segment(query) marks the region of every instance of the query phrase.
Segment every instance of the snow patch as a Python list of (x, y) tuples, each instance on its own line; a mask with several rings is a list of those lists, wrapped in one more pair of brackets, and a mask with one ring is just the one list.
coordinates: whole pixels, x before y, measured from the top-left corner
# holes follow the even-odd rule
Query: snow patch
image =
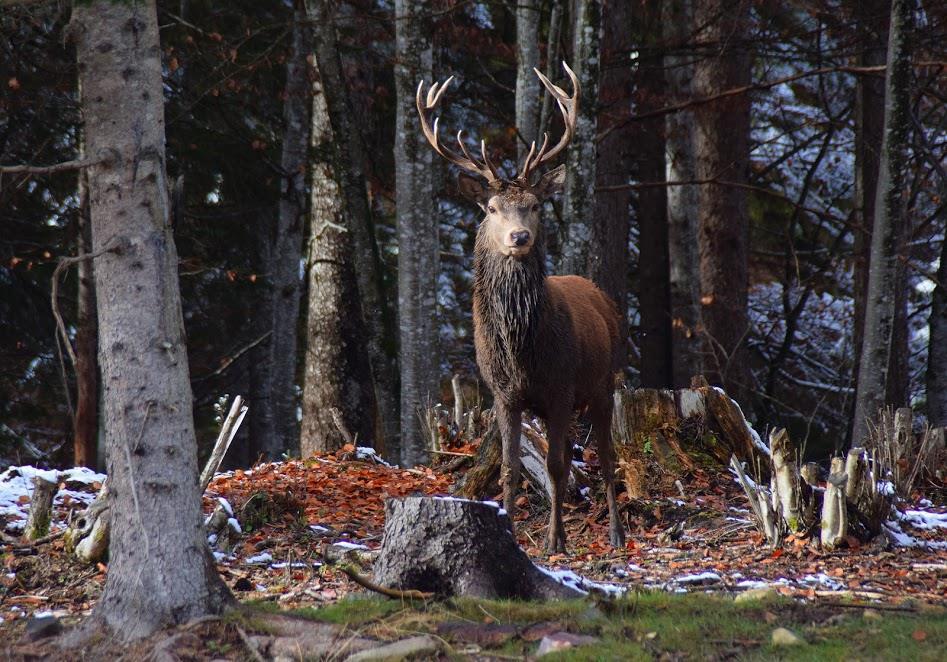
[(394, 467), (379, 456), (373, 448), (361, 446), (356, 448), (356, 459), (363, 460), (369, 460), (375, 463), (391, 468), (397, 468)]
[(612, 597), (618, 597), (624, 594), (628, 590), (627, 587), (610, 583), (596, 582), (583, 577), (568, 569), (554, 569), (548, 568), (535, 564), (538, 569), (561, 584), (574, 589), (584, 594), (587, 594), (593, 591), (600, 591)]
[(267, 552), (265, 552), (249, 557), (245, 559), (245, 563), (250, 564), (267, 564), (273, 561), (273, 558), (271, 554)]
[(370, 550), (367, 546), (362, 544), (354, 543), (347, 541), (339, 541), (334, 543), (333, 542), (333, 546), (351, 550)]

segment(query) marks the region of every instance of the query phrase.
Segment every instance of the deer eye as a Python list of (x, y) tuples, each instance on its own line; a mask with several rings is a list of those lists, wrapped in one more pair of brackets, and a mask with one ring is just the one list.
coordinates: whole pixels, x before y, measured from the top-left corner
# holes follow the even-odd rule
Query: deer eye
[(489, 206), (488, 208), (488, 212), (491, 214), (495, 214), (496, 212), (496, 208), (492, 206)]

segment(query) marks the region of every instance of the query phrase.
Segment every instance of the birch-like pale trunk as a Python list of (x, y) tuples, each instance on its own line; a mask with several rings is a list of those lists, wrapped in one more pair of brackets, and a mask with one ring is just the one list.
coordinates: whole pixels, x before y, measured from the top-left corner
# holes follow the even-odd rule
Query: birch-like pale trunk
[(867, 440), (867, 420), (876, 415), (884, 400), (888, 378), (895, 319), (898, 278), (898, 255), (906, 213), (904, 206), (905, 178), (909, 153), (911, 57), (910, 38), (914, 4), (913, 0), (892, 0), (886, 72), (884, 134), (881, 152), (873, 228), (862, 349), (859, 365), (852, 438), (855, 445), (863, 445)]
[(433, 153), (420, 130), (415, 100), (415, 94), (419, 81), (432, 82), (432, 52), (430, 23), (431, 1), (395, 0), (396, 36), (395, 80), (397, 101), (395, 136), (396, 198), (397, 205), (399, 350), (401, 385), (400, 410), (400, 457), (403, 465), (409, 467), (425, 461), (428, 456), (426, 440), (421, 430), (418, 412), (438, 398), (438, 376), (439, 368), (436, 282), (439, 252), (438, 225), (433, 202)]
[(395, 349), (397, 345), (394, 305), (382, 275), (383, 268), (374, 230), (374, 223), (365, 170), (368, 161), (360, 130), (362, 122), (353, 108), (348, 86), (343, 73), (336, 28), (338, 4), (330, 0), (314, 0), (310, 5), (310, 15), (315, 33), (315, 49), (329, 118), (340, 153), (336, 178), (340, 185), (349, 221), (348, 227), (354, 254), (354, 263), (362, 309), (368, 335), (368, 346), (378, 414), (376, 450), (383, 450), (396, 460), (399, 423), (398, 380)]
[(601, 247), (593, 245), (592, 225), (594, 221), (597, 146), (596, 142), (600, 61), (600, 48), (602, 36), (602, 0), (576, 0), (573, 6), (573, 40), (572, 67), (579, 80), (581, 91), (575, 134), (567, 156), (567, 170), (562, 211), (566, 228), (559, 269), (560, 273), (588, 276), (596, 271), (602, 255)]
[[(698, 238), (701, 285), (702, 338), (709, 359), (705, 362), (709, 381), (722, 385), (752, 419), (753, 386), (747, 353), (748, 315), (747, 308), (749, 223), (746, 190), (725, 184), (709, 183), (700, 188), (700, 224)], [(709, 97), (729, 89), (748, 85), (751, 77), (751, 57), (746, 42), (751, 6), (741, 0), (695, 0), (695, 25), (701, 26), (700, 39), (704, 49), (695, 65), (693, 87), (695, 97)], [(700, 106), (694, 111), (696, 171), (698, 180), (745, 183), (749, 175), (750, 97), (743, 93)]]
[(344, 427), (356, 435), (355, 440), (360, 445), (372, 445), (374, 438), (375, 407), (366, 331), (360, 303), (351, 228), (355, 221), (348, 212), (340, 183), (345, 167), (330, 121), (326, 92), (321, 81), (322, 67), (317, 55), (320, 80), (313, 84), (311, 135), (312, 150), (311, 169), (310, 234), (307, 267), (309, 288), (304, 381), (300, 446), (302, 456), (307, 457), (316, 451), (336, 450), (346, 442), (333, 417), (333, 408), (339, 412)]
[[(700, 273), (698, 249), (699, 188), (693, 184), (667, 187), (668, 256), (671, 320), (672, 384), (673, 388), (687, 388), (692, 377), (704, 373), (700, 331)], [(693, 115), (687, 111), (668, 114), (665, 119), (665, 148), (666, 182), (683, 182), (696, 180)], [(669, 50), (665, 52), (664, 61), (667, 105), (675, 105), (693, 98), (693, 56), (680, 50)], [(681, 49), (690, 38), (694, 27), (692, 0), (671, 0), (663, 4), (662, 24), (664, 41), (671, 48)]]
[(95, 0), (74, 5), (72, 24), (83, 95), (82, 103), (86, 146), (89, 156), (108, 156), (110, 161), (87, 170), (94, 253), (102, 251), (95, 263), (100, 340), (99, 354), (103, 385), (103, 411), (111, 501), (111, 539), (107, 582), (92, 617), (94, 624), (123, 641), (144, 637), (162, 628), (178, 625), (201, 616), (220, 613), (233, 598), (219, 577), (205, 539), (198, 486), (197, 453), (177, 269), (178, 261), (169, 220), (170, 206), (166, 174), (163, 92), (156, 6), (154, 0), (134, 3)]
[(518, 162), (522, 163), (533, 141), (542, 142), (538, 129), (541, 93), (540, 81), (532, 70), (540, 65), (539, 48), (540, 4), (539, 0), (519, 0), (516, 4), (516, 37), (517, 70), (515, 104), (515, 122), (521, 138), (517, 143)]

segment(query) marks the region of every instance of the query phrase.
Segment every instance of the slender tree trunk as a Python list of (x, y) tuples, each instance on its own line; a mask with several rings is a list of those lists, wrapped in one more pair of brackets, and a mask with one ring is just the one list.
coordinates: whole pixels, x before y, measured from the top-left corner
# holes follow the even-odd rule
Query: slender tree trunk
[[(634, 46), (634, 38), (632, 30), (633, 9), (631, 0), (619, 0), (606, 5), (605, 10), (602, 49), (602, 65), (598, 124), (601, 133), (606, 134), (598, 146), (599, 155), (596, 171), (597, 186), (601, 187), (628, 184), (632, 160), (637, 148), (634, 142), (634, 128), (625, 122), (631, 114), (632, 72), (630, 53)], [(591, 277), (616, 304), (620, 313), (620, 338), (628, 338), (629, 235), (631, 208), (631, 191), (627, 189), (615, 190), (596, 191), (594, 221), (591, 228), (593, 243), (601, 248), (601, 260), (592, 264)]]
[[(927, 409), (928, 421), (933, 428), (947, 426), (947, 238), (942, 242), (939, 267), (937, 274), (937, 284), (932, 294), (932, 301), (929, 322), (930, 327), (928, 364), (926, 375)], [(947, 185), (942, 188), (947, 192)]]
[(351, 228), (356, 222), (347, 211), (340, 181), (347, 167), (334, 136), (327, 105), (326, 91), (321, 81), (321, 62), (317, 57), (320, 79), (313, 87), (311, 138), (312, 142), (310, 228), (308, 267), (309, 289), (301, 438), (301, 455), (306, 458), (316, 451), (333, 450), (342, 446), (345, 440), (333, 419), (332, 409), (338, 410), (345, 427), (363, 445), (371, 445), (374, 439), (375, 405), (365, 326), (362, 315), (355, 269)]
[(567, 171), (562, 211), (566, 230), (559, 271), (565, 274), (590, 275), (598, 271), (602, 256), (601, 246), (593, 245), (593, 233), (596, 177), (598, 96), (600, 65), (600, 48), (602, 33), (602, 5), (600, 0), (576, 0), (573, 6), (573, 41), (572, 66), (579, 79), (581, 94), (575, 135), (567, 157)]
[[(273, 422), (273, 410), (271, 398), (273, 392), (272, 379), (272, 367), (270, 362), (272, 337), (273, 284), (268, 277), (257, 280), (260, 289), (251, 323), (255, 328), (253, 336), (258, 337), (270, 334), (252, 350), (249, 371), (249, 416), (247, 453), (250, 464), (268, 457), (268, 450), (278, 446), (276, 431)], [(275, 221), (275, 211), (271, 206), (260, 210), (256, 223), (258, 228), (256, 258), (260, 273), (269, 274)]]
[[(752, 378), (746, 348), (748, 329), (747, 296), (748, 284), (748, 209), (745, 189), (708, 183), (700, 188), (699, 258), (700, 262), (703, 336), (708, 353), (707, 373), (711, 381), (723, 386), (752, 417)], [(751, 5), (740, 0), (696, 0), (695, 5), (695, 24), (702, 27), (700, 37), (704, 53), (695, 65), (694, 92), (697, 97), (711, 96), (727, 89), (749, 85), (752, 62), (745, 42)], [(747, 182), (749, 168), (750, 98), (746, 95), (735, 95), (700, 107), (695, 112), (695, 135), (696, 172), (698, 179)]]
[(861, 446), (867, 438), (867, 420), (875, 415), (883, 403), (889, 378), (893, 334), (897, 309), (898, 255), (906, 213), (904, 202), (905, 173), (907, 169), (910, 120), (910, 101), (911, 59), (910, 39), (914, 2), (910, 0), (892, 0), (885, 89), (884, 131), (876, 196), (863, 339), (856, 396), (853, 435), (853, 443)]
[(103, 0), (76, 4), (72, 17), (82, 89), (85, 138), (89, 156), (110, 155), (111, 162), (88, 169), (93, 244), (95, 251), (106, 251), (95, 262), (108, 474), (111, 494), (111, 536), (108, 578), (93, 617), (120, 639), (135, 639), (203, 615), (220, 613), (232, 598), (217, 573), (207, 547), (200, 506), (196, 444), (177, 269), (177, 256), (169, 222), (169, 199), (166, 172), (162, 77), (155, 2), (121, 3)]
[[(884, 79), (877, 76), (858, 76), (856, 80), (855, 132), (855, 207), (852, 221), (855, 225), (853, 257), (854, 299), (854, 327), (853, 334), (856, 368), (853, 374), (853, 385), (857, 383), (857, 364), (861, 353), (865, 308), (867, 299), (868, 271), (880, 156), (879, 152), (883, 138), (884, 122)], [(891, 0), (859, 0), (854, 3), (857, 21), (859, 51), (857, 61), (861, 67), (885, 65)]]
[[(639, 287), (641, 374), (641, 385), (650, 388), (665, 388), (671, 386), (671, 329), (667, 200), (665, 187), (650, 187), (639, 190), (637, 204), (639, 235)], [(639, 113), (663, 107), (665, 103), (662, 54), (660, 50), (661, 16), (659, 0), (647, 0), (639, 13), (642, 50), (639, 59), (636, 99)], [(664, 117), (657, 117), (639, 123), (635, 139), (639, 180), (647, 182), (662, 181), (665, 175)]]
[(532, 70), (540, 65), (539, 49), (540, 4), (537, 0), (518, 0), (516, 7), (516, 34), (517, 70), (515, 108), (515, 116), (516, 126), (519, 131), (521, 140), (517, 142), (518, 161), (522, 163), (533, 141), (542, 142), (537, 127), (539, 119), (540, 83), (538, 78)]
[[(77, 263), (78, 281), (77, 304), (76, 361), (76, 389), (77, 393), (74, 426), (74, 466), (97, 467), (99, 382), (97, 354), (98, 348), (98, 331), (93, 260), (84, 260)], [(78, 249), (76, 254), (88, 254), (92, 252), (92, 241), (86, 172), (79, 172), (79, 228), (77, 238)]]
[(292, 50), (287, 60), (284, 107), (283, 111), (284, 127), (281, 163), (283, 174), (276, 229), (270, 263), (272, 271), (272, 334), (267, 345), (270, 351), (271, 390), (268, 401), (271, 411), (271, 422), (275, 435), (266, 437), (270, 445), (259, 448), (267, 459), (276, 460), (285, 452), (297, 450), (299, 441), (297, 384), (296, 379), (299, 316), (301, 289), (300, 267), (305, 210), (307, 151), (309, 136), (309, 70), (307, 62), (311, 40), (304, 10), (298, 5), (294, 11), (292, 35)]
[(311, 18), (316, 33), (315, 48), (329, 117), (334, 135), (343, 147), (338, 175), (347, 212), (362, 311), (368, 332), (368, 345), (379, 420), (375, 436), (376, 450), (384, 450), (397, 460), (397, 440), (399, 436), (399, 412), (397, 362), (397, 333), (391, 297), (384, 283), (380, 253), (375, 237), (373, 218), (365, 172), (366, 157), (358, 114), (354, 111), (342, 70), (336, 32), (335, 3), (328, 0), (319, 0), (311, 4)]
[(432, 55), (430, 23), (430, 1), (395, 0), (397, 54), (395, 68), (397, 107), (395, 149), (398, 240), (399, 317), (401, 393), (400, 401), (401, 461), (407, 467), (427, 460), (427, 444), (419, 426), (418, 410), (438, 398), (438, 327), (437, 322), (438, 224), (434, 211), (432, 177), (432, 151), (423, 138), (418, 125), (415, 97), (418, 81), (432, 81)]
[[(667, 189), (667, 203), (669, 278), (672, 338), (672, 386), (677, 389), (689, 387), (693, 376), (703, 374), (703, 361), (700, 332), (700, 272), (698, 250), (699, 187), (695, 186), (672, 186)], [(664, 59), (667, 104), (672, 105), (682, 103), (693, 97), (692, 84), (694, 71), (692, 54), (681, 52), (682, 44), (689, 42), (693, 31), (693, 0), (672, 0), (663, 4), (662, 28), (665, 43), (677, 51), (666, 52)], [(693, 181), (697, 179), (694, 149), (693, 116), (687, 112), (668, 114), (665, 120), (666, 181)]]

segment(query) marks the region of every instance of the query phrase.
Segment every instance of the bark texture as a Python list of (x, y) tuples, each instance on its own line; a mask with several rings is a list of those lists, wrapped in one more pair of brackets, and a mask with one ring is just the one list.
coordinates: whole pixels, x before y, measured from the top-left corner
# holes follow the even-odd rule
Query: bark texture
[(340, 185), (349, 221), (347, 226), (354, 254), (353, 258), (362, 310), (368, 336), (368, 346), (378, 414), (375, 450), (384, 450), (396, 459), (399, 417), (397, 360), (397, 333), (392, 298), (382, 276), (382, 263), (375, 235), (373, 214), (369, 198), (365, 168), (368, 161), (357, 114), (353, 109), (342, 67), (336, 29), (337, 4), (331, 0), (319, 0), (310, 4), (310, 15), (315, 33), (316, 57), (330, 123), (338, 147), (339, 159), (336, 164), (336, 179)]
[[(97, 467), (99, 384), (97, 353), (98, 349), (98, 324), (96, 314), (96, 302), (94, 278), (94, 260), (87, 259), (78, 262), (77, 325), (75, 346), (76, 362), (76, 406), (73, 432), (74, 466)], [(79, 228), (77, 239), (78, 249), (76, 254), (88, 254), (92, 252), (92, 241), (88, 202), (88, 189), (85, 172), (79, 172), (80, 191)]]
[(516, 35), (517, 71), (515, 105), (515, 119), (520, 138), (517, 144), (518, 161), (523, 162), (531, 144), (534, 140), (540, 142), (538, 127), (541, 93), (539, 79), (532, 70), (540, 65), (539, 48), (540, 5), (539, 0), (520, 0), (516, 5)]
[(395, 76), (397, 103), (395, 149), (398, 251), (400, 368), (400, 456), (402, 464), (409, 467), (426, 461), (428, 455), (425, 440), (419, 425), (418, 410), (438, 397), (437, 324), (438, 225), (433, 206), (433, 154), (422, 134), (418, 125), (415, 97), (418, 81), (432, 81), (432, 53), (430, 23), (431, 5), (429, 1), (396, 0), (396, 55)]
[[(597, 187), (618, 186), (627, 184), (635, 150), (633, 127), (625, 122), (631, 113), (632, 67), (629, 54), (634, 45), (634, 36), (629, 27), (632, 22), (633, 9), (631, 0), (618, 0), (605, 6), (602, 52), (603, 65), (600, 78), (600, 110), (598, 118), (598, 132), (604, 136), (600, 142), (596, 174)], [(619, 313), (619, 338), (629, 338), (628, 309), (629, 255), (629, 238), (631, 207), (631, 191), (626, 188), (618, 190), (597, 190), (595, 197), (595, 211), (591, 231), (594, 245), (600, 249), (600, 260), (591, 263), (590, 277), (617, 305)], [(623, 364), (627, 353), (627, 345), (622, 348)]]
[(926, 375), (927, 409), (928, 420), (933, 427), (942, 427), (947, 425), (947, 239), (942, 244), (937, 279), (938, 283), (932, 294), (931, 311), (929, 320), (930, 330), (928, 364)]
[(573, 6), (573, 40), (572, 65), (580, 83), (581, 97), (573, 143), (567, 157), (567, 171), (562, 210), (566, 231), (559, 271), (564, 274), (590, 275), (597, 270), (602, 257), (602, 247), (593, 244), (592, 227), (594, 223), (597, 148), (596, 143), (602, 23), (602, 5), (600, 0), (576, 0)]
[[(637, 202), (637, 218), (639, 230), (639, 271), (638, 276), (640, 323), (638, 344), (641, 356), (641, 386), (648, 388), (665, 388), (671, 386), (671, 329), (667, 208), (666, 187), (653, 186), (639, 190)], [(660, 36), (661, 14), (659, 0), (648, 0), (639, 14), (643, 51), (639, 58), (637, 77), (636, 104), (639, 112), (645, 112), (665, 106)], [(657, 117), (639, 123), (635, 137), (638, 179), (645, 182), (660, 182), (665, 175), (664, 118)]]
[(270, 255), (272, 308), (271, 312), (271, 335), (268, 341), (271, 391), (267, 403), (271, 410), (270, 419), (272, 431), (258, 447), (266, 459), (277, 460), (287, 451), (294, 452), (299, 442), (296, 383), (298, 329), (301, 289), (300, 266), (306, 205), (306, 183), (307, 149), (309, 142), (309, 74), (307, 60), (310, 51), (311, 35), (304, 10), (297, 8), (294, 12), (292, 35), (292, 50), (287, 60), (283, 118), (284, 122), (281, 167), (283, 174), (276, 226)]
[(441, 597), (466, 596), (490, 599), (506, 598), (533, 599), (565, 599), (579, 597), (582, 593), (560, 583), (534, 565), (516, 542), (508, 516), (496, 504), (445, 498), (410, 497), (405, 499), (387, 499), (386, 504), (386, 521), (381, 553), (374, 567), (374, 582), (389, 588), (432, 592)]
[[(703, 336), (708, 354), (707, 369), (710, 381), (722, 385), (750, 414), (752, 386), (746, 348), (748, 269), (748, 210), (745, 190), (712, 182), (701, 187), (700, 204), (699, 251)], [(751, 59), (745, 41), (750, 5), (739, 0), (695, 0), (695, 24), (702, 27), (700, 38), (703, 51), (695, 66), (694, 96), (704, 97), (749, 84)], [(747, 95), (736, 95), (698, 107), (695, 113), (695, 131), (696, 173), (699, 180), (743, 183), (747, 181), (749, 164), (750, 100)]]
[(374, 438), (374, 396), (365, 329), (355, 271), (351, 228), (354, 220), (348, 212), (340, 183), (342, 157), (331, 126), (323, 84), (319, 81), (313, 84), (310, 231), (308, 263), (309, 290), (301, 439), (301, 455), (307, 457), (316, 451), (334, 450), (346, 443), (334, 420), (332, 410), (337, 408), (346, 429), (355, 434), (360, 445), (370, 445)]
[(169, 198), (166, 178), (163, 94), (155, 2), (119, 3), (102, 0), (76, 4), (72, 17), (82, 87), (86, 145), (90, 156), (111, 155), (111, 162), (89, 168), (89, 189), (94, 250), (113, 249), (96, 259), (103, 399), (112, 524), (109, 571), (105, 588), (93, 615), (120, 639), (134, 639), (202, 615), (219, 613), (232, 598), (218, 575), (207, 547), (201, 516), (196, 446), (177, 270), (177, 256), (169, 223)]
[(862, 351), (860, 357), (853, 428), (853, 443), (863, 445), (867, 438), (867, 419), (875, 415), (883, 403), (890, 372), (891, 349), (897, 308), (898, 270), (898, 256), (905, 219), (904, 201), (910, 119), (911, 52), (909, 38), (915, 2), (908, 0), (893, 0), (891, 10), (885, 91), (884, 132), (875, 206)]
[[(671, 318), (672, 387), (679, 388), (688, 386), (692, 377), (704, 373), (700, 331), (700, 268), (698, 250), (699, 188), (695, 185), (667, 187), (667, 209), (670, 312)], [(691, 55), (680, 50), (693, 31), (693, 2), (689, 0), (673, 0), (663, 3), (662, 29), (665, 43), (672, 49), (664, 54), (667, 105), (681, 104), (692, 98), (694, 68)], [(665, 150), (666, 182), (683, 182), (696, 180), (693, 116), (690, 112), (669, 113), (665, 120)]]

